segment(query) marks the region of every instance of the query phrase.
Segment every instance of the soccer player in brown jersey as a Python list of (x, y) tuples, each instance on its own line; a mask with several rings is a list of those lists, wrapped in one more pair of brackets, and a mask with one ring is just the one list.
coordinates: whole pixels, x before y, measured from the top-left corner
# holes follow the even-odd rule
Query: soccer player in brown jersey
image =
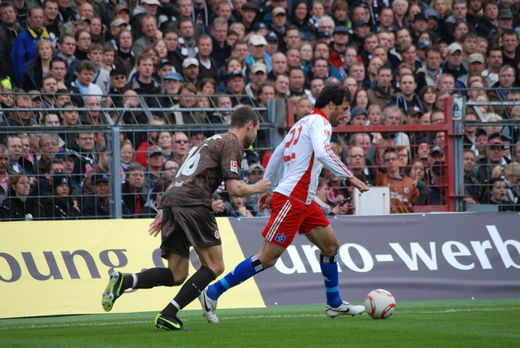
[(224, 265), (220, 237), (216, 221), (211, 209), (211, 195), (224, 180), (228, 194), (235, 196), (246, 196), (265, 192), (270, 186), (270, 181), (265, 179), (249, 185), (242, 180), (240, 166), (245, 148), (253, 144), (259, 127), (259, 118), (249, 106), (240, 106), (232, 112), (230, 128), (227, 133), (214, 135), (191, 149), (178, 170), (174, 180), (164, 195), (162, 202), (162, 209), (150, 226), (150, 234), (156, 236), (161, 231), (162, 242), (161, 246), (162, 256), (168, 260), (168, 268), (152, 268), (139, 273), (125, 274), (115, 271), (111, 273), (109, 282), (102, 297), (102, 304), (105, 311), (110, 311), (116, 299), (122, 295), (125, 290), (131, 288), (135, 289), (150, 288), (157, 286), (171, 286), (183, 284), (188, 275), (189, 257), (189, 247), (193, 246), (199, 258), (201, 265), (197, 272), (183, 285), (177, 295), (155, 318), (155, 324), (158, 329), (177, 330), (185, 328), (176, 313), (198, 297), (203, 289), (224, 271)]

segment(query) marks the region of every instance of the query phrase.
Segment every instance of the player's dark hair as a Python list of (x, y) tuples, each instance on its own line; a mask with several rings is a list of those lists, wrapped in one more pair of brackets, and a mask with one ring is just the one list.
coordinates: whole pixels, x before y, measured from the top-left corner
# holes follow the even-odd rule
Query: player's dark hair
[(315, 103), (315, 108), (323, 108), (332, 101), (336, 105), (340, 105), (346, 100), (350, 101), (351, 97), (350, 93), (348, 89), (344, 87), (340, 87), (336, 86), (328, 86), (324, 87), (317, 99)]
[(245, 126), (250, 120), (254, 121), (255, 127), (259, 123), (259, 119), (256, 113), (250, 106), (246, 105), (238, 105), (236, 109), (232, 113), (231, 117), (231, 121), (230, 128), (241, 128)]

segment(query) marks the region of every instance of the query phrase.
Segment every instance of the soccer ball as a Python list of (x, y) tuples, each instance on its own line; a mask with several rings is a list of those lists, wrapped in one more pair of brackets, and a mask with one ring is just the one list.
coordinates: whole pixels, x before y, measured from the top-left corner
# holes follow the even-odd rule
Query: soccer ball
[(392, 294), (388, 291), (383, 289), (375, 289), (369, 293), (366, 297), (364, 305), (367, 313), (374, 319), (385, 319), (389, 318), (392, 314), (395, 308), (395, 299)]

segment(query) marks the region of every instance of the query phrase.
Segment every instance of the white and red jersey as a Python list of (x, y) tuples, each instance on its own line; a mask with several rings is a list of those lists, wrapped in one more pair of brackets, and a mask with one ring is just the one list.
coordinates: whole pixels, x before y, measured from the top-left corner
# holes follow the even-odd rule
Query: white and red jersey
[(315, 195), (319, 176), (324, 166), (339, 178), (351, 178), (353, 174), (332, 151), (330, 144), (330, 140), (332, 132), (332, 127), (324, 113), (318, 109), (313, 109), (312, 113), (296, 122), (286, 136), (273, 153), (264, 174), (264, 178), (269, 178), (273, 184), (276, 184), (280, 166), (283, 164), (283, 173), (274, 191), (286, 196), (302, 201), (307, 205), (311, 203)]

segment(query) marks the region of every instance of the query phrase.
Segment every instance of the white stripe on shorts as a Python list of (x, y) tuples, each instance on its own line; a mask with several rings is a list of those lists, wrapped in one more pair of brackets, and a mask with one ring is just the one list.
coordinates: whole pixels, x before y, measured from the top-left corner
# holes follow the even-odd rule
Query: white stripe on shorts
[(281, 209), (273, 223), (271, 227), (266, 235), (266, 240), (271, 241), (274, 237), (280, 224), (284, 221), (283, 220), (289, 211), (292, 206), (289, 200), (287, 200), (283, 207)]

